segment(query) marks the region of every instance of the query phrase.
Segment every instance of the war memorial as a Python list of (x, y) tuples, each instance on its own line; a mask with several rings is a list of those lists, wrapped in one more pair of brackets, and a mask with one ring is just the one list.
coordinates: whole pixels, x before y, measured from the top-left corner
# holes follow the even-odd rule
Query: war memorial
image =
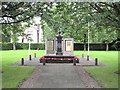
[(74, 47), (73, 49), (74, 45), (73, 47), (74, 39), (72, 38), (63, 38), (60, 32), (59, 33), (56, 37), (57, 38), (49, 39), (51, 38), (46, 39), (45, 44), (45, 49), (46, 55), (41, 57), (40, 60), (41, 63), (44, 59), (46, 63), (47, 62), (73, 62), (74, 59), (76, 62), (79, 62), (79, 59), (76, 55), (75, 57), (73, 53)]

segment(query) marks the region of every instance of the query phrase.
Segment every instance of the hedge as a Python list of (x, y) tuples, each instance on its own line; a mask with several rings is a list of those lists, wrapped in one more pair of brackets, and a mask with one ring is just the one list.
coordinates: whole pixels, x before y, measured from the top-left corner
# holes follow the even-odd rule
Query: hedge
[[(37, 50), (35, 49), (44, 50), (45, 48), (45, 44), (43, 43), (31, 43), (30, 45), (32, 50)], [(13, 50), (13, 44), (11, 43), (5, 43), (3, 44), (4, 43), (0, 44), (0, 50)], [(17, 51), (19, 49), (26, 49), (27, 50), (29, 46), (29, 44), (27, 43), (17, 43), (16, 46)]]
[(0, 50), (13, 50), (13, 44), (11, 43), (3, 43), (5, 44), (0, 43)]
[[(89, 46), (90, 50), (106, 50), (106, 44), (104, 43), (90, 43)], [(74, 43), (74, 50), (84, 50), (84, 44), (78, 43)], [(110, 43), (108, 44), (109, 50), (118, 50), (118, 48), (115, 48), (117, 47)], [(86, 44), (86, 51), (88, 47), (88, 44)]]
[[(90, 43), (90, 50), (106, 50), (106, 44), (100, 43)], [(45, 50), (45, 44), (43, 43), (31, 43), (31, 49), (33, 50), (37, 50), (37, 49), (41, 50)], [(0, 50), (13, 50), (13, 44), (11, 43), (3, 43), (5, 44), (1, 43), (0, 44)], [(19, 49), (26, 49), (27, 51), (29, 44), (27, 43), (17, 43), (16, 46), (17, 51)], [(74, 43), (74, 50), (84, 50), (84, 44), (78, 43)], [(109, 50), (116, 50), (116, 48), (112, 46), (114, 45), (110, 44), (109, 45)], [(86, 45), (86, 51), (87, 49), (87, 43)]]

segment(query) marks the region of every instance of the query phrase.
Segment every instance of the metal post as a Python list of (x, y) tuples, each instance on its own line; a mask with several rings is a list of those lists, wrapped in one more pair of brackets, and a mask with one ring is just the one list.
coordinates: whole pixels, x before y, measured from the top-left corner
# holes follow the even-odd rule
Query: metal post
[(29, 46), (28, 53), (28, 57), (29, 59), (30, 51), (30, 38), (29, 41)]
[(89, 55), (89, 20), (88, 22), (88, 57)]
[(29, 55), (29, 60), (33, 60), (31, 58), (31, 55)]
[(84, 34), (84, 51), (86, 51), (86, 34)]
[(24, 58), (22, 58), (21, 61), (21, 65), (24, 65)]
[(37, 43), (41, 42), (39, 40), (39, 35), (40, 37), (39, 33), (40, 35), (39, 28), (39, 23), (37, 23), (38, 30), (37, 31)]
[(43, 63), (44, 66), (46, 64), (46, 60), (44, 58)]
[(87, 61), (89, 61), (89, 55), (87, 55)]
[(99, 59), (95, 58), (95, 63), (96, 67), (98, 64), (98, 60)]
[(76, 66), (76, 59), (73, 59), (73, 65)]
[(34, 53), (34, 58), (36, 58), (36, 53)]

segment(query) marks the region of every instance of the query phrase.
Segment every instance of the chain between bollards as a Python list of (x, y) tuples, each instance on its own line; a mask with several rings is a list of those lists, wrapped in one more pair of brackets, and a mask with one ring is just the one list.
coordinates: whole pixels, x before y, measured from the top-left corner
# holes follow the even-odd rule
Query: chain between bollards
[(24, 65), (24, 58), (22, 58), (21, 61), (21, 65)]

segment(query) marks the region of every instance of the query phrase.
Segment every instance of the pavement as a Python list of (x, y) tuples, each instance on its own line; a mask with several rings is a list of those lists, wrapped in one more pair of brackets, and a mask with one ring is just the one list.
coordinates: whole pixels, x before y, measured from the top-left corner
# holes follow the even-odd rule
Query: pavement
[[(40, 64), (38, 58), (33, 58), (31, 61), (26, 59), (25, 61), (25, 65), (23, 66), (36, 66), (36, 68), (32, 75), (19, 86), (19, 88), (98, 88), (102, 87), (96, 82), (96, 80), (91, 77), (83, 68), (83, 66), (94, 66), (94, 61), (88, 61), (84, 58), (79, 61), (81, 62), (76, 64), (78, 65), (74, 66), (73, 67), (73, 63), (46, 63), (46, 64), (44, 67), (41, 62)], [(21, 66), (21, 62), (16, 62), (18, 63), (12, 64), (14, 65)]]
[(41, 65), (36, 67), (36, 69), (32, 75), (19, 86), (19, 88), (101, 88), (101, 87), (96, 81), (96, 80), (89, 76), (90, 75), (86, 72), (84, 70), (81, 66), (74, 66), (70, 64), (48, 64), (45, 66)]
[[(76, 63), (76, 65), (85, 66), (95, 66), (95, 60), (94, 60), (90, 58), (90, 60), (88, 62), (86, 58), (83, 58), (79, 57), (80, 59), (79, 63)], [(24, 66), (40, 66), (40, 63), (39, 58), (32, 58), (32, 60), (24, 59)], [(13, 64), (11, 65), (16, 66), (21, 66), (21, 59), (20, 61)], [(98, 66), (103, 66), (103, 64), (98, 61)], [(48, 64), (47, 62), (46, 65)], [(62, 64), (64, 64), (63, 62)]]
[(61, 64), (57, 64), (53, 65), (54, 64), (48, 64), (48, 65), (44, 67), (44, 66), (41, 67), (41, 71), (39, 73), (40, 75), (37, 81), (34, 82), (33, 88), (84, 88), (86, 87), (82, 80), (81, 81), (81, 77), (78, 75), (77, 71), (75, 71), (74, 67), (71, 65), (66, 64), (66, 65)]

